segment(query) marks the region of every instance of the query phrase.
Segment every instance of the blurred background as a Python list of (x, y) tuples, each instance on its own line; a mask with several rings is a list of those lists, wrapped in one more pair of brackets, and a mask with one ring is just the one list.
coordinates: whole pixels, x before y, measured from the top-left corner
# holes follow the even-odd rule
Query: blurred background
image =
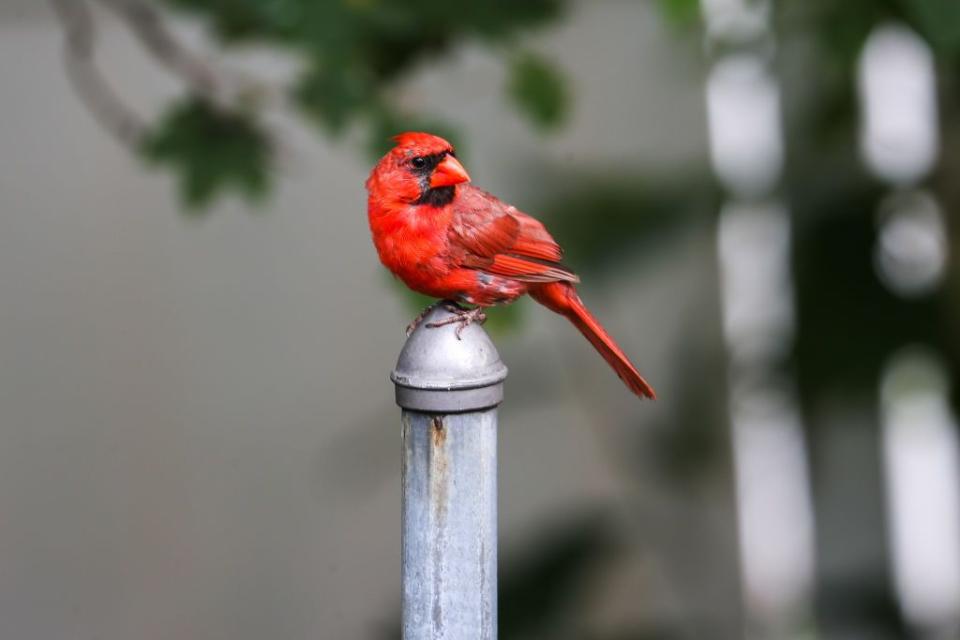
[(960, 461), (957, 438), (960, 290), (960, 6), (956, 0), (535, 0), (454, 4), (439, 0), (2, 0), (0, 24), (0, 637), (112, 639), (398, 638), (399, 621), (399, 415), (388, 378), (408, 323), (423, 302), (404, 293), (378, 264), (366, 224), (364, 178), (392, 134), (412, 127), (449, 135), (476, 183), (545, 221), (583, 278), (582, 295), (658, 390), (658, 402), (637, 402), (569, 325), (527, 300), (494, 313), (488, 325), (511, 372), (501, 416), (501, 638), (575, 640), (960, 638)]

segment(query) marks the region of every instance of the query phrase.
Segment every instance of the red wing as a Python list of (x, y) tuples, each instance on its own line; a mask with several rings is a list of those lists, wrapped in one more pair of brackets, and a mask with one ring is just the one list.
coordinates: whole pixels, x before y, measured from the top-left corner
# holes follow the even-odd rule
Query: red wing
[(517, 219), (520, 224), (520, 232), (512, 252), (554, 262), (558, 262), (562, 259), (563, 251), (550, 235), (542, 223), (526, 214), (514, 209), (511, 215)]
[(532, 258), (520, 257), (510, 254), (501, 254), (494, 257), (492, 263), (482, 269), (493, 274), (511, 277), (518, 280), (529, 282), (547, 282), (558, 281), (579, 282), (578, 276), (559, 263), (552, 263)]
[(488, 213), (471, 212), (467, 214), (456, 215), (451, 229), (452, 239), (457, 245), (466, 251), (467, 255), (479, 258), (490, 259), (496, 255), (507, 251), (516, 244), (520, 231), (520, 225), (517, 219), (511, 215), (500, 212), (493, 216)]
[(528, 282), (580, 281), (575, 274), (559, 262), (563, 252), (540, 222), (478, 189), (468, 186), (461, 188), (451, 229), (451, 244), (463, 251), (462, 265), (489, 273)]

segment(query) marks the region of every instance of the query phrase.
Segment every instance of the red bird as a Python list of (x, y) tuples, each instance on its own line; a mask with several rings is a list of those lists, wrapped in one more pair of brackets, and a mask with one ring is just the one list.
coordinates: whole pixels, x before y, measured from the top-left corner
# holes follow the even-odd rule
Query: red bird
[[(457, 317), (451, 319), (462, 327), (474, 321), (484, 321), (483, 307), (509, 303), (526, 294), (553, 311), (567, 317), (602, 356), (632, 392), (642, 397), (655, 398), (655, 393), (613, 339), (585, 307), (574, 288), (578, 276), (561, 263), (562, 250), (539, 221), (470, 184), (466, 170), (456, 158), (454, 149), (445, 139), (426, 133), (408, 132), (394, 137), (397, 145), (378, 162), (367, 181), (369, 221), (374, 243), (382, 263), (414, 291), (451, 302)], [(460, 308), (456, 303), (475, 305), (471, 310)]]

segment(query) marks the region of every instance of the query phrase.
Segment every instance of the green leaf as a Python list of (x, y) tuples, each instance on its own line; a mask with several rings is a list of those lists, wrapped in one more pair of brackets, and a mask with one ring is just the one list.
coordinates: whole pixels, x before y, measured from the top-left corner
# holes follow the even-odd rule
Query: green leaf
[(700, 7), (699, 0), (658, 0), (658, 4), (662, 13), (675, 25), (684, 27), (696, 24), (700, 16)]
[(142, 152), (146, 158), (156, 164), (169, 166), (178, 176), (181, 195), (186, 205), (194, 209), (210, 203), (214, 197), (228, 190), (237, 191), (249, 199), (258, 198), (266, 192), (269, 182), (270, 141), (250, 116), (220, 111), (200, 98), (188, 98), (173, 105), (143, 142)]
[(264, 2), (260, 0), (166, 0), (167, 4), (191, 12), (204, 15), (217, 38), (226, 43), (251, 40), (268, 35), (275, 35), (288, 29), (290, 23), (297, 18), (296, 6), (300, 2)]
[(913, 17), (917, 27), (935, 49), (950, 55), (960, 54), (960, 0), (904, 0), (907, 13)]
[(545, 130), (555, 128), (564, 122), (569, 110), (570, 98), (564, 78), (556, 68), (538, 55), (525, 52), (514, 59), (510, 69), (508, 84), (508, 94), (518, 109), (535, 125)]
[(370, 106), (376, 98), (376, 88), (362, 68), (350, 67), (342, 63), (315, 67), (303, 76), (294, 90), (295, 100), (304, 110), (331, 133), (339, 133), (362, 109)]
[[(435, 121), (426, 112), (400, 113), (396, 89), (421, 63), (441, 60), (464, 42), (479, 42), (498, 55), (511, 55), (506, 43), (522, 38), (526, 30), (545, 25), (560, 15), (564, 0), (492, 0), (476, 3), (454, 3), (442, 0), (161, 0), (162, 5), (186, 12), (202, 23), (221, 46), (248, 44), (275, 49), (305, 62), (302, 75), (284, 89), (306, 116), (319, 124), (324, 134), (335, 135), (357, 125), (369, 134), (368, 147), (378, 155), (391, 145), (389, 138), (402, 130), (427, 130), (454, 140), (449, 127)], [(266, 162), (270, 140), (251, 115), (244, 115), (231, 124), (213, 112), (187, 114), (182, 104), (174, 105), (144, 145), (145, 156), (160, 164), (164, 164), (178, 172), (185, 201), (194, 206), (204, 205), (225, 188), (240, 189), (250, 196), (261, 193), (267, 184)], [(543, 128), (557, 125), (565, 114), (569, 103), (562, 78), (552, 67), (531, 55), (515, 60), (511, 94), (524, 112)], [(210, 148), (192, 143), (199, 135), (193, 130), (220, 126), (237, 129), (227, 137), (246, 150), (232, 158), (217, 152), (218, 141)], [(257, 107), (240, 99), (225, 110), (232, 114), (249, 113), (246, 107)]]

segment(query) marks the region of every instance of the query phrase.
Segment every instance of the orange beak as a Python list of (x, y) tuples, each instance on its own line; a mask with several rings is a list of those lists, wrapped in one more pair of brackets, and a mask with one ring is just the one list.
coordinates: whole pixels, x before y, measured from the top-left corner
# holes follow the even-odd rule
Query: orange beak
[(457, 185), (462, 183), (469, 182), (470, 178), (466, 171), (459, 161), (453, 155), (446, 155), (434, 170), (429, 183), (431, 188)]

